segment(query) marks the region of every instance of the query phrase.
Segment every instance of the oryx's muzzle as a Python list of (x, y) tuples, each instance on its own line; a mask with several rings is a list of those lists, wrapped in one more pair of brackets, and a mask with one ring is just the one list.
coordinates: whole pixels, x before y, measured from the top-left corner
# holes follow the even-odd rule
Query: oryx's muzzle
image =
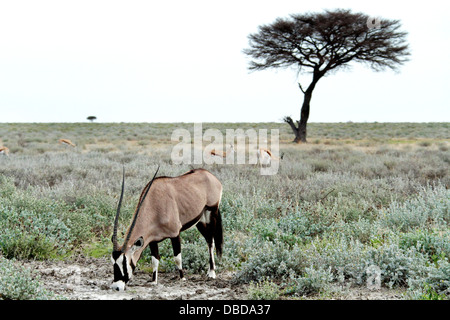
[(131, 260), (130, 262), (125, 254), (120, 251), (113, 251), (111, 260), (112, 260), (114, 271), (114, 281), (111, 287), (114, 290), (121, 291), (125, 290), (125, 286), (127, 282), (131, 279), (135, 266)]

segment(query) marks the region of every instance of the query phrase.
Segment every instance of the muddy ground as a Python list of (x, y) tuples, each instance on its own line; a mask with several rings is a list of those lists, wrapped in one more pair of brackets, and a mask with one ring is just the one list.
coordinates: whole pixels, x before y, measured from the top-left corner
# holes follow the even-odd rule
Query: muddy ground
[[(206, 275), (191, 274), (186, 276), (187, 281), (181, 281), (177, 273), (159, 273), (157, 286), (150, 282), (151, 274), (137, 270), (124, 292), (113, 291), (110, 287), (113, 279), (111, 262), (106, 258), (90, 258), (80, 257), (71, 261), (33, 261), (23, 262), (24, 266), (34, 271), (39, 275), (41, 284), (46, 288), (70, 300), (174, 300), (178, 299), (187, 300), (239, 300), (248, 299), (247, 292), (248, 285), (238, 285), (232, 282), (232, 273), (217, 273), (217, 279), (208, 279)], [(374, 291), (361, 287), (345, 289), (328, 297), (321, 297), (321, 299), (366, 300), (395, 300), (402, 299), (402, 292), (383, 288)], [(317, 297), (308, 297), (307, 299), (317, 299)], [(282, 299), (290, 298), (281, 296)]]
[(243, 285), (232, 284), (232, 274), (218, 274), (216, 280), (208, 279), (206, 275), (187, 275), (185, 281), (181, 281), (177, 273), (167, 273), (159, 272), (157, 286), (150, 282), (151, 274), (137, 270), (127, 286), (126, 290), (122, 292), (113, 291), (110, 287), (113, 280), (112, 267), (111, 262), (105, 258), (87, 258), (81, 257), (71, 261), (25, 261), (24, 266), (33, 270), (40, 276), (40, 283), (46, 288), (71, 300), (161, 300), (188, 299), (205, 300), (215, 299), (226, 300), (246, 299), (247, 291)]

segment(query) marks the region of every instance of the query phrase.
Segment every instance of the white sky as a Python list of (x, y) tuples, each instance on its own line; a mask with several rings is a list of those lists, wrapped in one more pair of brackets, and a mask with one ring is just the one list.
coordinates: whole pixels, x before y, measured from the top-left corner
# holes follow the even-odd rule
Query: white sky
[[(99, 122), (263, 122), (280, 121), (287, 114), (298, 120), (302, 95), (297, 85), (296, 71), (288, 70), (248, 72), (247, 59), (241, 51), (248, 46), (248, 34), (256, 32), (259, 25), (271, 23), (278, 17), (285, 17), (290, 14), (336, 8), (337, 1), (264, 0), (216, 1), (206, 0), (134, 1), (44, 1), (0, 0), (0, 122), (84, 122), (87, 116), (96, 116)], [(347, 8), (374, 16), (401, 20), (403, 28), (407, 32), (412, 54), (409, 61), (396, 73), (389, 70), (378, 73), (357, 65), (348, 71), (341, 71), (321, 79), (314, 90), (311, 106), (310, 122), (405, 122), (450, 121), (450, 40), (450, 22), (444, 1), (339, 1), (338, 8)], [(310, 77), (301, 77), (305, 87)]]

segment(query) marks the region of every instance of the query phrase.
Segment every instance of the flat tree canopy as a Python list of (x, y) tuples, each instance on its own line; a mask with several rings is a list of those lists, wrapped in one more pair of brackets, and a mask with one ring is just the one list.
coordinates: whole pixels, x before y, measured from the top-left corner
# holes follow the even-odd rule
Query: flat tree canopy
[(272, 24), (260, 26), (257, 33), (249, 35), (249, 48), (242, 51), (251, 58), (249, 65), (250, 70), (263, 70), (271, 68), (283, 68), (292, 67), (296, 69), (298, 73), (312, 73), (312, 80), (305, 90), (299, 82), (299, 87), (304, 95), (299, 121), (295, 124), (291, 117), (283, 118), (291, 127), (295, 135), (294, 142), (306, 142), (306, 126), (309, 116), (310, 103), (313, 91), (318, 81), (327, 74), (345, 68), (351, 62), (359, 62), (367, 65), (375, 71), (379, 71), (388, 68), (395, 70), (406, 61), (410, 53), (406, 39), (407, 32), (399, 31), (401, 25), (399, 20), (379, 19), (374, 19), (364, 13), (353, 13), (349, 10), (338, 9), (321, 13), (294, 14), (287, 18), (279, 18)]

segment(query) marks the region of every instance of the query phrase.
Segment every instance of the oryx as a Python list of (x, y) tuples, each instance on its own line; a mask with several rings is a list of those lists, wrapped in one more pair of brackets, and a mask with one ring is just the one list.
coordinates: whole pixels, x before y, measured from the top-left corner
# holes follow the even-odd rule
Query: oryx
[(157, 171), (152, 179), (145, 187), (142, 192), (130, 226), (127, 232), (123, 246), (118, 246), (117, 239), (118, 218), (124, 191), (124, 174), (123, 172), (122, 189), (115, 219), (112, 239), (113, 245), (112, 260), (114, 267), (114, 281), (112, 285), (113, 289), (120, 291), (125, 289), (125, 285), (130, 279), (143, 250), (149, 245), (151, 251), (153, 271), (152, 282), (157, 283), (157, 274), (160, 257), (158, 251), (158, 242), (171, 238), (175, 260), (181, 279), (184, 279), (181, 255), (180, 232), (185, 230), (195, 225), (200, 232), (205, 237), (209, 251), (209, 267), (208, 276), (215, 279), (215, 267), (213, 250), (216, 246), (216, 253), (221, 257), (223, 240), (222, 223), (219, 208), (222, 192), (222, 186), (219, 180), (207, 170), (201, 169), (195, 169), (177, 177), (156, 177)]

